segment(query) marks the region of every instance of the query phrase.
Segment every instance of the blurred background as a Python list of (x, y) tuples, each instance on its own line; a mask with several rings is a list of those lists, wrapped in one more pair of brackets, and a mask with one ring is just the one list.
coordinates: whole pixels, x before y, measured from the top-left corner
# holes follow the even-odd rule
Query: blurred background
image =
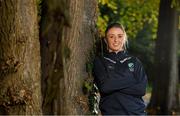
[(144, 98), (147, 108), (147, 113), (157, 115), (173, 115), (180, 114), (180, 50), (179, 34), (180, 30), (180, 0), (0, 0), (0, 90), (0, 114), (41, 115), (100, 115), (98, 104), (100, 97), (97, 89), (93, 82), (92, 69), (95, 56), (102, 54), (106, 48), (103, 40), (104, 36), (104, 32), (108, 24), (115, 22), (121, 23), (125, 27), (128, 37), (129, 44), (127, 49), (129, 53), (139, 58), (143, 64), (148, 77), (149, 82), (146, 94)]
[[(99, 8), (98, 11), (99, 13), (97, 23), (98, 31), (102, 40), (104, 37), (104, 32), (108, 24), (113, 22), (117, 22), (123, 24), (127, 32), (129, 45), (128, 46), (128, 52), (134, 55), (139, 58), (142, 62), (148, 76), (149, 84), (147, 88), (147, 93), (144, 98), (148, 106), (147, 112), (150, 114), (154, 114), (168, 113), (164, 110), (169, 108), (168, 107), (172, 108), (170, 112), (173, 113), (175, 109), (178, 109), (179, 99), (178, 101), (180, 92), (169, 88), (180, 88), (180, 81), (178, 81), (180, 78), (178, 75), (180, 66), (180, 58), (179, 35), (180, 27), (179, 20), (180, 22), (179, 11), (179, 1), (174, 0), (170, 1), (152, 0), (125, 0), (127, 1), (119, 0), (99, 0), (98, 3)], [(173, 100), (171, 99), (169, 94), (173, 94), (173, 92), (169, 91), (176, 91), (173, 96), (178, 96)], [(170, 101), (175, 106), (164, 106), (169, 104)], [(176, 87), (172, 87), (175, 84)], [(153, 96), (151, 100), (152, 94)]]

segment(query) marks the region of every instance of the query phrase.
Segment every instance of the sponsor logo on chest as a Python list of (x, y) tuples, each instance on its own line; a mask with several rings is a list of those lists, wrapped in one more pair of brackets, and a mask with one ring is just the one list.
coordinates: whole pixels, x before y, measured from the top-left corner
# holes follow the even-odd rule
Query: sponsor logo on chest
[(134, 72), (134, 63), (130, 62), (129, 64), (128, 62), (128, 67), (131, 72)]

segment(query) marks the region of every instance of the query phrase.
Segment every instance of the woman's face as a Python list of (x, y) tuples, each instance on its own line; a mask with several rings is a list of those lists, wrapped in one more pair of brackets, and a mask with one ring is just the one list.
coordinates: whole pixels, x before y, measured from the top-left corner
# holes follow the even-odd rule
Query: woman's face
[(109, 29), (106, 35), (107, 45), (108, 43), (108, 48), (109, 52), (118, 52), (123, 50), (123, 45), (125, 40), (123, 39), (125, 39), (124, 34), (124, 33), (121, 28), (115, 27), (113, 27)]

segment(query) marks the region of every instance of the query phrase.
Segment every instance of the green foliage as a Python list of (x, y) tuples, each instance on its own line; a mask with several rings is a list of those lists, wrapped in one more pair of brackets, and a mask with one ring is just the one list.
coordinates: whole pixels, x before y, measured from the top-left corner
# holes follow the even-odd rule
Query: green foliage
[(152, 91), (152, 85), (148, 84), (147, 88), (146, 86), (146, 91), (147, 93), (151, 93)]
[(92, 68), (93, 66), (92, 62), (87, 62), (86, 65), (86, 72), (91, 73), (92, 72)]
[(93, 82), (91, 81), (85, 80), (83, 86), (83, 93), (86, 94), (90, 93), (93, 89)]
[(143, 29), (145, 23), (151, 24), (152, 26), (151, 30), (153, 33), (152, 38), (154, 39), (156, 38), (157, 24), (157, 19), (159, 3), (159, 0), (147, 0), (149, 1), (141, 0), (128, 0), (125, 2), (122, 0), (100, 0), (99, 3), (99, 10), (100, 14), (99, 15), (97, 25), (102, 35), (107, 25), (108, 24), (112, 22), (119, 22), (123, 24), (126, 28), (127, 33), (130, 39), (131, 38), (135, 38), (138, 32)]
[(99, 4), (100, 3), (103, 5), (107, 4), (110, 0), (99, 0)]
[(83, 89), (83, 93), (88, 96), (89, 105), (88, 103), (90, 114), (96, 115), (97, 113), (98, 115), (98, 101), (99, 99), (97, 95), (98, 91), (97, 87), (95, 85), (93, 79), (94, 81), (94, 78), (92, 74), (93, 67), (94, 53), (95, 55), (94, 51), (91, 51), (88, 57), (87, 56), (86, 69), (87, 74), (88, 72), (88, 77), (84, 80), (82, 88)]
[(175, 7), (179, 12), (180, 10), (180, 1), (178, 0), (172, 0), (171, 7)]

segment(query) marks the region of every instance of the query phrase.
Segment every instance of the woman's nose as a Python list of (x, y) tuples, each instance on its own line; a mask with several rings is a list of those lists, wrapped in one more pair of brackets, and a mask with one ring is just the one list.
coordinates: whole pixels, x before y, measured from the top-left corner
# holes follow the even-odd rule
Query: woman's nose
[(117, 42), (118, 38), (116, 37), (114, 37), (114, 41)]

